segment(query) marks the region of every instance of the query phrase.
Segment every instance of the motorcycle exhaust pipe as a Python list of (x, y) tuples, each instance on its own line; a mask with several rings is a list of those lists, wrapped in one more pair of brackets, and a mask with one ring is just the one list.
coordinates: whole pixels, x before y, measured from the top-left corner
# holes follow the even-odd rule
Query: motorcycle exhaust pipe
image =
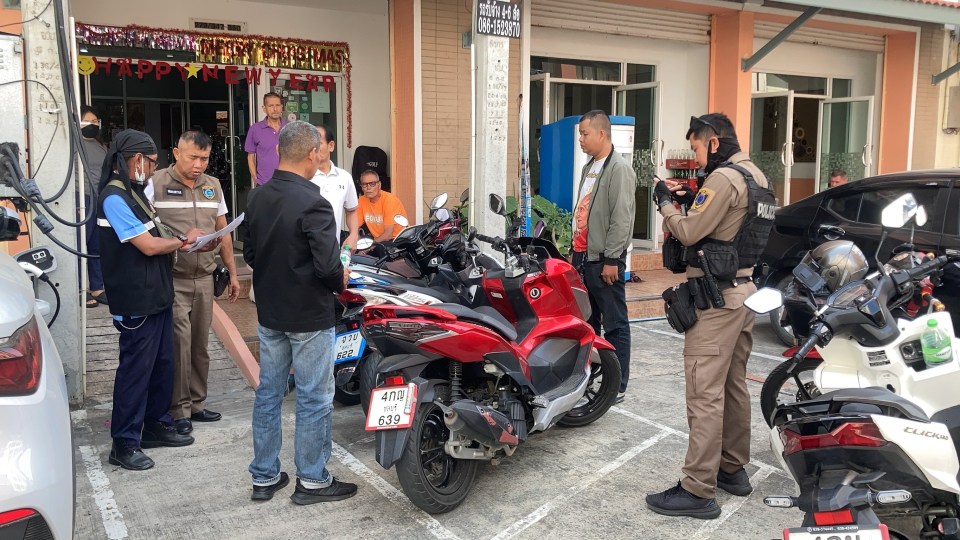
[(444, 421), (448, 429), (488, 447), (495, 448), (518, 445), (520, 441), (509, 418), (500, 412), (481, 405), (471, 400), (464, 399), (456, 402), (448, 407), (444, 407)]

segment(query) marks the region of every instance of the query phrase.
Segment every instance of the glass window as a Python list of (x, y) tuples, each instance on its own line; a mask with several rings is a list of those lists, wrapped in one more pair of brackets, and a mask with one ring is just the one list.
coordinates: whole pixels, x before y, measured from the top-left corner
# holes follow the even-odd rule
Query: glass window
[(902, 188), (890, 188), (864, 192), (857, 221), (861, 223), (880, 225), (882, 210), (897, 198), (909, 192), (914, 195), (919, 205), (923, 206), (927, 210), (928, 218), (926, 224), (917, 227), (918, 230), (931, 231), (942, 231), (944, 216), (935, 213), (939, 188), (935, 186), (911, 186)]
[[(225, 101), (229, 99), (228, 86), (225, 81), (226, 75), (223, 69), (217, 69), (216, 74), (217, 78), (213, 78), (213, 67), (211, 67), (206, 81), (204, 80), (202, 71), (195, 77), (189, 77), (187, 81), (189, 88), (189, 100), (212, 100)], [(240, 83), (246, 84), (245, 80)]]
[(754, 92), (770, 92), (794, 90), (796, 93), (814, 95), (826, 95), (827, 78), (779, 74), (763, 73), (755, 73), (752, 75)]
[(2, 3), (3, 8), (8, 9), (21, 9), (21, 0), (3, 0), (3, 5)]
[(630, 84), (649, 83), (655, 81), (655, 66), (649, 65), (627, 64), (627, 73), (626, 84)]
[[(960, 236), (960, 213), (953, 213), (953, 215), (947, 217), (944, 227), (944, 235)], [(950, 201), (947, 208), (956, 208), (960, 207), (960, 187), (955, 183), (954, 187), (953, 187)]]
[(861, 193), (855, 193), (839, 197), (830, 198), (827, 202), (827, 209), (838, 216), (851, 221), (856, 221), (861, 201)]
[(552, 78), (575, 79), (597, 81), (610, 81), (617, 82), (621, 81), (621, 64), (617, 62), (600, 62), (596, 61), (539, 57), (531, 57), (531, 74), (549, 73)]
[[(178, 73), (172, 73), (157, 80), (152, 74), (146, 75), (141, 80), (136, 76), (123, 78), (125, 85), (127, 97), (146, 98), (153, 98), (169, 100), (185, 99), (185, 85)], [(136, 74), (136, 66), (132, 69)]]
[(89, 76), (91, 96), (98, 96), (122, 97), (123, 93), (123, 79), (113, 74), (108, 76), (102, 72), (98, 74), (93, 74)]
[(832, 98), (839, 98), (852, 97), (852, 79), (833, 79), (832, 86)]

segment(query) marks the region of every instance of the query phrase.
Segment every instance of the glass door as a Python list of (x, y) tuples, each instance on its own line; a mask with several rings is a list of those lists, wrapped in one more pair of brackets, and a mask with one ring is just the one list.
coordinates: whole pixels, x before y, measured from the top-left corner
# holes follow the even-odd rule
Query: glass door
[(775, 191), (779, 207), (789, 204), (791, 168), (794, 163), (793, 122), (794, 91), (753, 94), (752, 98), (750, 140), (749, 152), (751, 160), (760, 168)]
[(826, 189), (832, 171), (841, 170), (846, 173), (848, 181), (859, 180), (873, 174), (872, 152), (873, 148), (873, 96), (830, 99), (821, 102), (819, 115), (821, 135), (818, 142), (817, 185), (818, 191)]
[[(258, 120), (258, 108), (253, 101), (253, 93), (244, 74), (238, 74), (241, 80), (236, 85), (229, 85), (229, 132), (223, 141), (225, 158), (230, 162), (230, 186), (223, 186), (228, 195), (227, 200), (230, 220), (234, 218), (245, 211), (247, 196), (252, 187), (253, 182), (244, 145), (249, 127), (254, 122)], [(235, 246), (242, 249), (242, 241), (245, 224), (241, 224), (233, 233)]]
[(628, 116), (635, 118), (634, 131), (634, 145), (631, 160), (637, 179), (635, 194), (636, 210), (633, 235), (635, 246), (647, 249), (656, 249), (660, 236), (657, 225), (657, 214), (653, 207), (651, 195), (655, 175), (659, 175), (662, 162), (663, 142), (660, 138), (661, 118), (659, 103), (660, 83), (646, 83), (621, 86), (614, 89), (614, 100), (613, 115)]
[(537, 74), (530, 77), (530, 93), (528, 142), (530, 171), (531, 193), (539, 193), (540, 185), (540, 133), (543, 125), (550, 122), (549, 118), (550, 102), (550, 74)]

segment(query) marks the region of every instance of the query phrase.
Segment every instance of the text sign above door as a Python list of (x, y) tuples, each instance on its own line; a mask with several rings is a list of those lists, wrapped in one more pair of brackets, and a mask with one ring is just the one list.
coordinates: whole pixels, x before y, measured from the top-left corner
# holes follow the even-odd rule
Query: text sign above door
[(508, 38), (519, 38), (521, 34), (521, 9), (519, 4), (515, 4), (502, 0), (479, 0), (476, 15), (476, 28), (478, 33)]

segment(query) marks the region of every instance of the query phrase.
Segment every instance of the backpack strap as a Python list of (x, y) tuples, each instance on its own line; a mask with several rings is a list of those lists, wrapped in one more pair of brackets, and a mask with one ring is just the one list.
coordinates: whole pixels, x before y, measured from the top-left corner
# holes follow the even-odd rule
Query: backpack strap
[[(162, 223), (159, 218), (150, 206), (146, 204), (140, 196), (135, 192), (131, 190), (130, 193), (135, 201), (141, 208), (154, 224), (157, 230), (162, 238), (172, 238), (176, 236), (175, 232), (169, 227)], [(118, 179), (112, 179), (107, 185), (126, 191), (126, 186)]]

